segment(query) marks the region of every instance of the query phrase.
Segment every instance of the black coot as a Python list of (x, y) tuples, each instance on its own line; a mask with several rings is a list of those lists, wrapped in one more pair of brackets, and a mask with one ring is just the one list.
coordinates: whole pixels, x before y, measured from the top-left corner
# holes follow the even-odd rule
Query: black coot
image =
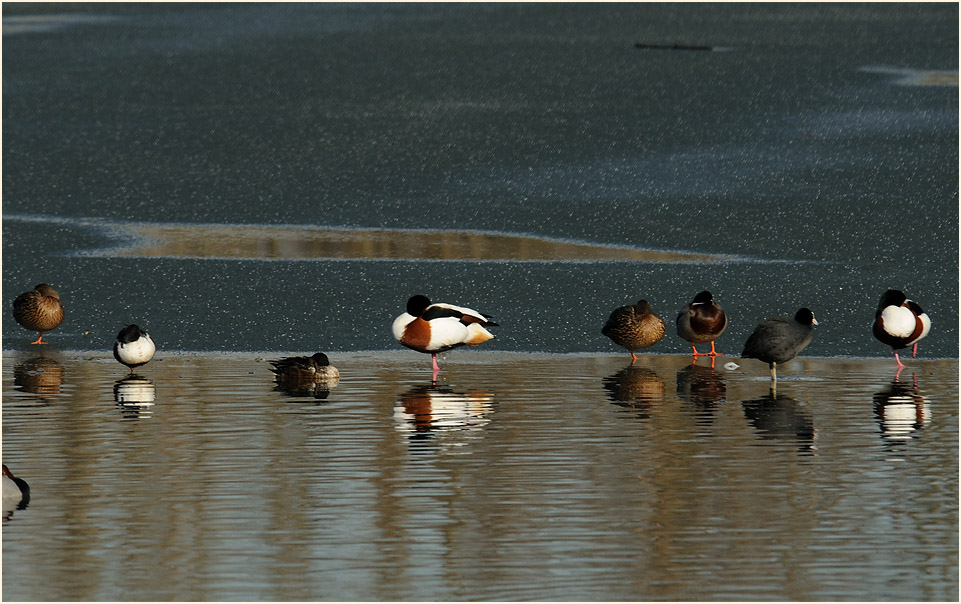
[(813, 326), (818, 324), (812, 311), (806, 308), (802, 308), (792, 317), (778, 317), (766, 320), (759, 324), (748, 339), (741, 354), (742, 358), (754, 358), (769, 364), (771, 370), (772, 380), (776, 380), (776, 364), (784, 363), (794, 358), (811, 342), (813, 335)]

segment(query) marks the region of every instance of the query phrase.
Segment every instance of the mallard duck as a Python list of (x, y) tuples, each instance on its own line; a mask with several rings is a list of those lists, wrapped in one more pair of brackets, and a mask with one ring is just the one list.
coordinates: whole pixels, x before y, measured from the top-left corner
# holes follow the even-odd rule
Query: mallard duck
[(770, 365), (772, 380), (776, 380), (776, 365), (791, 360), (809, 344), (813, 337), (813, 326), (818, 324), (812, 311), (801, 307), (793, 317), (777, 317), (765, 320), (757, 326), (748, 339), (741, 354), (742, 358), (755, 358)]
[(64, 316), (64, 308), (61, 302), (59, 293), (51, 286), (45, 283), (40, 283), (32, 290), (21, 294), (13, 301), (13, 315), (16, 322), (27, 330), (39, 332), (38, 338), (30, 344), (47, 344), (42, 339), (44, 333), (54, 329), (62, 323)]
[(602, 329), (602, 333), (608, 337), (616, 344), (625, 348), (632, 355), (632, 365), (637, 359), (635, 351), (652, 346), (663, 338), (665, 331), (665, 323), (653, 311), (646, 300), (639, 300), (636, 305), (619, 307), (613, 311)]
[(324, 353), (318, 352), (311, 356), (286, 357), (273, 361), (269, 361), (271, 366), (270, 370), (275, 374), (277, 381), (293, 381), (297, 382), (304, 381), (328, 381), (339, 380), (340, 374), (339, 370), (330, 364), (328, 356)]
[(395, 339), (403, 345), (419, 352), (431, 354), (433, 377), (435, 381), (439, 369), (436, 359), (437, 354), (463, 345), (474, 346), (495, 338), (486, 328), (499, 325), (491, 320), (491, 316), (472, 309), (444, 303), (432, 303), (429, 298), (423, 295), (415, 295), (408, 300), (405, 312), (393, 320), (392, 331)]
[[(710, 291), (702, 291), (677, 316), (676, 325), (678, 335), (691, 343), (694, 357), (724, 355), (715, 351), (715, 340), (723, 333), (727, 326), (727, 320), (726, 313), (714, 300)], [(707, 353), (699, 353), (696, 348), (697, 343), (711, 342), (711, 351)]]
[(113, 349), (114, 356), (117, 361), (127, 366), (132, 374), (134, 369), (145, 364), (151, 360), (157, 347), (147, 332), (135, 325), (128, 325), (120, 331), (114, 344)]
[(899, 369), (906, 367), (901, 363), (898, 353), (899, 349), (913, 345), (913, 357), (916, 356), (918, 341), (926, 336), (930, 330), (931, 320), (916, 302), (909, 300), (903, 292), (898, 290), (887, 290), (881, 297), (872, 327), (873, 334), (878, 340), (892, 348)]

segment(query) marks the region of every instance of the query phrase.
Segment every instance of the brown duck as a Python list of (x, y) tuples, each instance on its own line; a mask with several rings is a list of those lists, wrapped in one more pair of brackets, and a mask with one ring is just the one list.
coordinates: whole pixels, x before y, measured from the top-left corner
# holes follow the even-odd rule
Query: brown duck
[(27, 330), (39, 332), (39, 336), (32, 344), (47, 344), (42, 339), (43, 334), (59, 326), (64, 319), (64, 309), (61, 303), (59, 293), (52, 287), (45, 283), (40, 283), (32, 290), (21, 294), (13, 301), (13, 315), (16, 322)]
[[(713, 357), (724, 354), (715, 350), (715, 340), (723, 333), (727, 326), (726, 312), (714, 301), (712, 294), (708, 291), (702, 291), (677, 315), (676, 326), (678, 335), (691, 343), (693, 355), (695, 359), (700, 356), (709, 356)], [(711, 349), (710, 353), (699, 353), (694, 345), (710, 341)]]
[(602, 333), (631, 353), (633, 364), (637, 359), (634, 352), (640, 349), (649, 347), (660, 341), (665, 332), (664, 322), (654, 313), (646, 300), (640, 300), (636, 305), (620, 307), (614, 310), (602, 329)]
[(275, 374), (277, 381), (291, 381), (295, 382), (304, 381), (332, 381), (339, 382), (340, 373), (338, 369), (330, 364), (329, 359), (326, 354), (319, 352), (309, 357), (287, 357), (274, 361), (269, 361), (271, 366), (270, 370)]

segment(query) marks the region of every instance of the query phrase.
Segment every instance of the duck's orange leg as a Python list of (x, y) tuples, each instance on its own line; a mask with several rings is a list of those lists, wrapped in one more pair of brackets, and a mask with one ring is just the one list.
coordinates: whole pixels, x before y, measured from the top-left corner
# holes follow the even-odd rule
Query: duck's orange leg
[(706, 354), (708, 354), (713, 357), (720, 355), (723, 357), (724, 353), (717, 352), (715, 349), (715, 343), (712, 339), (711, 344), (711, 352)]
[(29, 344), (36, 345), (44, 345), (49, 343), (47, 342), (42, 341), (42, 333), (39, 333), (37, 340), (34, 341)]

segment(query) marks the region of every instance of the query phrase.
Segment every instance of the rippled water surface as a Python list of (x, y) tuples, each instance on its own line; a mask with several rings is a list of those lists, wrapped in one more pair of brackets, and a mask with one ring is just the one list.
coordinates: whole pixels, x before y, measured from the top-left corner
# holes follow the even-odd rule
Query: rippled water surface
[(430, 384), (429, 358), (412, 352), (330, 354), (343, 376), (334, 387), (283, 391), (273, 384), (264, 355), (163, 354), (133, 377), (105, 354), (44, 351), (44, 357), (8, 352), (3, 355), (4, 462), (31, 485), (31, 501), (21, 510), (4, 503), (3, 598), (9, 600), (241, 599), (352, 600), (652, 599), (953, 600), (958, 597), (958, 361), (912, 361), (896, 382), (892, 361), (862, 359), (798, 359), (784, 366), (773, 397), (765, 365), (749, 361), (734, 371), (681, 356), (648, 354), (631, 367), (628, 355), (548, 355), (459, 351), (442, 358), (439, 382)]

